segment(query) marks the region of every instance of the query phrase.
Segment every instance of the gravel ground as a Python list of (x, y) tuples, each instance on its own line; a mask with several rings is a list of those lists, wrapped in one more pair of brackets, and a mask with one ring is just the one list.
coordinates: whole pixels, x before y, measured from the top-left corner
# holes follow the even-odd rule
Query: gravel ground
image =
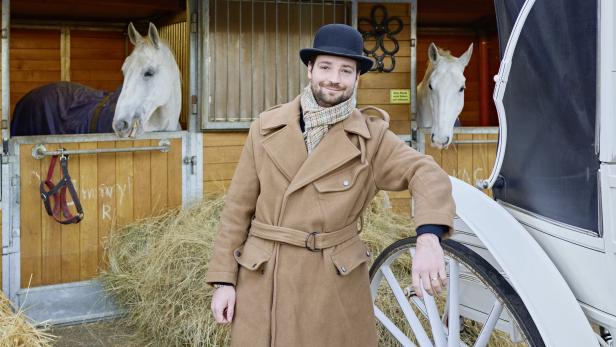
[(131, 346), (136, 347), (136, 344), (131, 344), (130, 337), (130, 333), (126, 328), (122, 326), (119, 320), (107, 321), (60, 327), (55, 327), (50, 329), (50, 333), (58, 337), (53, 346), (60, 347), (74, 347), (78, 346), (97, 347), (101, 346), (110, 347), (127, 347)]

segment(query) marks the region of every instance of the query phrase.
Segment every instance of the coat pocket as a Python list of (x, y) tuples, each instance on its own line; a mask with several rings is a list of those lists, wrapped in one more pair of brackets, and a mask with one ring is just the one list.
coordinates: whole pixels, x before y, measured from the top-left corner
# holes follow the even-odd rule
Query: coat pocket
[(342, 276), (346, 276), (363, 263), (370, 260), (370, 252), (358, 235), (351, 239), (337, 246), (332, 252), (331, 257), (334, 265), (338, 271), (338, 274)]
[(350, 189), (358, 182), (358, 178), (362, 172), (368, 169), (369, 163), (352, 166), (330, 174), (322, 178), (315, 181), (314, 185), (317, 191), (321, 193), (346, 191)]
[(270, 259), (273, 253), (273, 243), (269, 241), (263, 240), (253, 236), (249, 236), (245, 243), (233, 251), (234, 257), (237, 263), (248, 270), (255, 271), (261, 268), (263, 264), (267, 263)]

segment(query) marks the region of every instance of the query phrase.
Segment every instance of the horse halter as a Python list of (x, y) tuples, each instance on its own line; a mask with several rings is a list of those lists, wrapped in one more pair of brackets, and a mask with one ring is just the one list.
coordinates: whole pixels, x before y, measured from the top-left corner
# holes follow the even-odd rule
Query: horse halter
[[(46, 179), (46, 180), (40, 184), (40, 191), (43, 202), (48, 215), (52, 216), (56, 221), (62, 224), (73, 224), (78, 223), (82, 220), (84, 215), (82, 207), (75, 188), (70, 177), (68, 170), (68, 157), (62, 153), (59, 157), (62, 176), (58, 184), (54, 185), (52, 179), (56, 163), (58, 159), (58, 155), (52, 156)], [(78, 214), (74, 215), (69, 211), (66, 194), (67, 189), (68, 189)], [(53, 208), (51, 203), (53, 199)], [(45, 189), (47, 186), (48, 190)]]

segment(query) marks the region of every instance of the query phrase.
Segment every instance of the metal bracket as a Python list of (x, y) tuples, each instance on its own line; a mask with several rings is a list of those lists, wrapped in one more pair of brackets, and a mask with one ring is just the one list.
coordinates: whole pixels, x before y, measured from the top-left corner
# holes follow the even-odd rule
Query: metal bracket
[(36, 159), (42, 159), (46, 156), (64, 155), (85, 154), (115, 153), (133, 152), (154, 151), (160, 151), (164, 153), (168, 152), (171, 146), (169, 139), (163, 139), (159, 141), (159, 146), (134, 147), (120, 148), (104, 148), (88, 150), (67, 150), (61, 149), (48, 151), (44, 144), (39, 144), (35, 145), (32, 150), (32, 156)]
[(198, 98), (196, 95), (191, 95), (191, 114), (197, 114), (197, 110)]
[(190, 165), (191, 175), (194, 175), (195, 173), (195, 167), (197, 163), (197, 159), (196, 156), (192, 156), (188, 157), (188, 156), (183, 159), (183, 163), (187, 165)]

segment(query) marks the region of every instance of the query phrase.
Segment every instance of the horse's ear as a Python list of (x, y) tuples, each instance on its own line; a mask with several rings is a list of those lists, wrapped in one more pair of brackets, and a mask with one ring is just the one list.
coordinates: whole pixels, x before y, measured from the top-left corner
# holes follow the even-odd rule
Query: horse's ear
[(469, 47), (465, 53), (463, 55), (458, 58), (458, 62), (464, 67), (468, 64), (471, 58), (473, 50), (473, 43), (471, 43)]
[(159, 48), (159, 44), (160, 40), (157, 29), (153, 23), (151, 21), (149, 24), (149, 28), (148, 35), (151, 41), (156, 48)]
[(439, 56), (438, 49), (436, 45), (432, 42), (431, 42), (428, 49), (428, 54), (429, 60), (433, 62), (434, 63), (438, 60)]
[(130, 42), (135, 46), (143, 42), (143, 38), (135, 28), (132, 22), (130, 22), (128, 28), (128, 34)]

